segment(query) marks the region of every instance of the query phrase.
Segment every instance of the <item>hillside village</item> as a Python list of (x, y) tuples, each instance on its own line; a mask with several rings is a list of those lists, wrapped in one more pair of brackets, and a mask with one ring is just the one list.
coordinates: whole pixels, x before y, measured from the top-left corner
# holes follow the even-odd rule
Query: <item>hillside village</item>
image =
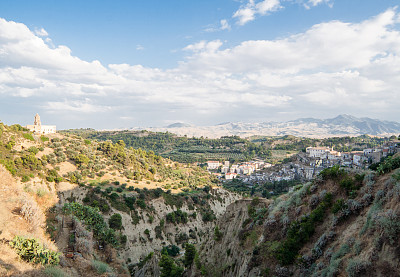
[(382, 159), (394, 154), (400, 152), (400, 140), (396, 139), (388, 142), (381, 146), (374, 148), (366, 148), (362, 151), (342, 152), (336, 151), (331, 147), (307, 147), (305, 153), (301, 152), (292, 156), (287, 162), (275, 165), (256, 160), (230, 165), (228, 160), (222, 163), (218, 161), (207, 161), (207, 170), (211, 173), (216, 175), (222, 181), (232, 180), (236, 178), (250, 184), (257, 183), (274, 182), (296, 180), (311, 180), (317, 176), (322, 170), (336, 165), (357, 169), (365, 169), (372, 164), (380, 162)]

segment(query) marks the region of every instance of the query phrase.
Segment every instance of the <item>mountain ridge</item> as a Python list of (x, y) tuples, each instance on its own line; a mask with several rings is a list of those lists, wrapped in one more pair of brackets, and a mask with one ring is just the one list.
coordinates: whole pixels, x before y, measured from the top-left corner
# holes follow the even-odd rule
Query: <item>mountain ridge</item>
[(351, 115), (343, 114), (335, 117), (326, 119), (308, 118), (303, 118), (282, 122), (265, 121), (256, 123), (238, 122), (225, 122), (210, 126), (195, 126), (183, 123), (169, 125), (166, 127), (152, 127), (147, 129), (151, 131), (171, 132), (180, 135), (184, 135), (198, 137), (203, 136), (213, 138), (229, 135), (235, 135), (243, 137), (249, 137), (255, 135), (274, 136), (287, 135), (291, 135), (307, 137), (353, 136), (366, 134), (376, 136), (398, 135), (400, 132), (400, 123), (395, 121), (382, 120), (365, 117), (359, 118)]

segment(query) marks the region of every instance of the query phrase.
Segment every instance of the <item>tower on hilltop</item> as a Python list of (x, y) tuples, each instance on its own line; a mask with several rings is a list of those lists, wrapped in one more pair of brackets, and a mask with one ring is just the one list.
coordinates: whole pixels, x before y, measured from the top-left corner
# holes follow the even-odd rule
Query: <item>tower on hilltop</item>
[(34, 125), (37, 126), (41, 126), (40, 116), (37, 114), (39, 113), (37, 113), (34, 118)]
[(26, 128), (36, 134), (49, 134), (56, 133), (56, 126), (54, 125), (41, 125), (41, 121), (40, 117), (37, 112), (34, 118), (34, 125), (27, 125)]

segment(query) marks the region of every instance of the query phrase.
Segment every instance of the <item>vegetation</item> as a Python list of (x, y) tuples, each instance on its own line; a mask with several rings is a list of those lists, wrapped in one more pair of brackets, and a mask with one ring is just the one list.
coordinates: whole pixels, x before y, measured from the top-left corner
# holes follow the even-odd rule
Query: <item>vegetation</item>
[(174, 224), (178, 224), (183, 223), (183, 224), (187, 223), (188, 219), (188, 215), (187, 213), (182, 211), (179, 208), (177, 211), (173, 211), (173, 212), (167, 214), (166, 217), (166, 221)]
[(35, 239), (24, 238), (19, 236), (17, 236), (10, 242), (10, 246), (15, 249), (18, 255), (24, 260), (31, 263), (46, 265), (57, 265), (59, 262), (59, 253), (51, 250), (47, 249), (42, 245)]
[(114, 214), (110, 217), (109, 222), (109, 227), (115, 230), (120, 230), (122, 227), (122, 216), (119, 214)]
[(276, 257), (282, 265), (289, 265), (293, 263), (297, 257), (298, 253), (305, 243), (307, 243), (314, 232), (317, 224), (323, 222), (324, 216), (327, 210), (331, 205), (332, 199), (332, 195), (329, 193), (327, 193), (324, 198), (322, 202), (308, 215), (303, 216), (301, 219), (292, 222), (287, 232), (286, 238), (281, 244), (276, 253)]
[(100, 240), (101, 242), (108, 243), (114, 246), (118, 246), (119, 243), (116, 235), (115, 234), (113, 229), (108, 228), (104, 220), (103, 216), (100, 214), (98, 209), (89, 206), (85, 206), (75, 202), (71, 202), (73, 203), (68, 203), (64, 204), (63, 211), (67, 214), (72, 214), (84, 223), (88, 229), (93, 231), (94, 236)]
[(92, 267), (96, 270), (98, 274), (111, 273), (112, 271), (111, 267), (107, 264), (103, 262), (96, 260), (92, 260)]
[(159, 265), (161, 269), (161, 277), (181, 277), (183, 273), (184, 269), (183, 268), (176, 265), (173, 259), (165, 252), (167, 251), (163, 251), (161, 258), (159, 262)]
[(185, 247), (185, 251), (184, 262), (185, 266), (187, 267), (191, 266), (195, 258), (196, 254), (196, 249), (194, 245), (192, 244), (187, 243)]

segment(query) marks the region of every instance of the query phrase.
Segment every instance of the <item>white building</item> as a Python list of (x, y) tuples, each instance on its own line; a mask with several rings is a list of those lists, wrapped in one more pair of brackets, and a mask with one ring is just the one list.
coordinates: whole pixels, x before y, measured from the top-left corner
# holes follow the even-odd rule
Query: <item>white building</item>
[(225, 176), (226, 181), (227, 180), (231, 180), (237, 177), (237, 174), (235, 173), (226, 173)]
[(56, 133), (56, 126), (54, 125), (41, 125), (40, 115), (36, 114), (34, 120), (34, 125), (27, 125), (26, 128), (36, 134), (49, 134)]
[(221, 165), (219, 161), (207, 161), (207, 169), (210, 170), (218, 169), (220, 165)]
[(307, 147), (306, 149), (306, 153), (307, 153), (309, 157), (316, 158), (325, 158), (327, 154), (326, 152), (330, 152), (332, 150), (328, 147)]

